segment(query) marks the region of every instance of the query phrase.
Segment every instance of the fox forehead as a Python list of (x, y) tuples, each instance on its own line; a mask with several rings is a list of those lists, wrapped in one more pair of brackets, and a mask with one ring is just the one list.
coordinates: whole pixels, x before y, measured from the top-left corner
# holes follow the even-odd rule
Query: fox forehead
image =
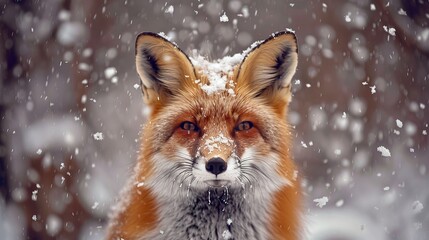
[(166, 106), (163, 112), (169, 115), (176, 115), (174, 119), (194, 121), (202, 125), (229, 122), (236, 122), (250, 117), (255, 118), (259, 117), (255, 109), (260, 109), (253, 99), (248, 99), (244, 96), (240, 96), (232, 95), (226, 92), (220, 92), (208, 95), (203, 90), (196, 96), (183, 96), (178, 98)]
[(214, 61), (209, 61), (205, 58), (200, 56), (192, 57), (190, 58), (193, 65), (195, 69), (196, 78), (195, 82), (203, 91), (209, 95), (216, 93), (225, 91), (231, 95), (235, 95), (236, 78), (240, 62), (242, 61), (244, 56), (241, 54), (236, 54), (232, 57), (228, 56)]

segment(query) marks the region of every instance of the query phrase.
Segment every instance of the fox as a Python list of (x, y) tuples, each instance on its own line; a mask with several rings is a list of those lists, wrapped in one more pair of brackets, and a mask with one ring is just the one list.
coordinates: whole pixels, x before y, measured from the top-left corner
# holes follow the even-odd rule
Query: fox
[(134, 172), (121, 194), (121, 198), (112, 211), (105, 239), (114, 240), (208, 239), (285, 240), (296, 240), (302, 237), (302, 193), (298, 168), (292, 157), (292, 128), (287, 121), (288, 106), (292, 97), (291, 82), (297, 68), (298, 60), (297, 39), (292, 29), (274, 33), (264, 40), (255, 43), (244, 52), (212, 61), (198, 55), (190, 57), (163, 34), (144, 32), (137, 36), (135, 46), (135, 62), (141, 85), (144, 101), (150, 112), (141, 132), (140, 147)]

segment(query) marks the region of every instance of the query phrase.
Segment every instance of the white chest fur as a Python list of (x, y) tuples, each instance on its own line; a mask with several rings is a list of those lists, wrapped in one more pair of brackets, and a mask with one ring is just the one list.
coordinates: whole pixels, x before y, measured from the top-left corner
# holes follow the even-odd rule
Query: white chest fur
[(233, 239), (237, 240), (242, 239), (254, 240), (259, 239), (268, 239), (268, 232), (267, 230), (269, 213), (268, 210), (269, 196), (254, 198), (255, 193), (244, 195), (244, 189), (231, 190), (231, 189), (222, 188), (220, 189), (212, 189), (208, 191), (191, 192), (185, 196), (180, 196), (174, 201), (161, 201), (159, 212), (161, 219), (156, 229), (151, 234), (140, 239), (168, 240), (185, 239), (208, 239), (212, 240), (223, 239)]

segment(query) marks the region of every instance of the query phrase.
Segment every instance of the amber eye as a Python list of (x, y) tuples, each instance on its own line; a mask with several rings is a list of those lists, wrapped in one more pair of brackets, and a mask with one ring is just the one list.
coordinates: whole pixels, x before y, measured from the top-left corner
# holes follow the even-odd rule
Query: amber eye
[(253, 123), (249, 121), (244, 121), (240, 123), (239, 123), (237, 127), (236, 126), (236, 131), (241, 131), (248, 130), (252, 128), (253, 128)]
[(196, 124), (193, 123), (188, 121), (185, 121), (180, 124), (181, 129), (188, 131), (196, 131), (194, 132), (198, 131), (198, 126), (197, 128)]

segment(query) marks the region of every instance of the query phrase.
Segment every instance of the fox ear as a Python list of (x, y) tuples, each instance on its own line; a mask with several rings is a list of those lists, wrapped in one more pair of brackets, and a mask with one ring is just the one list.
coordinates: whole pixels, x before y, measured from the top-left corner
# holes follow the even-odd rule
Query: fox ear
[(274, 104), (278, 107), (285, 107), (290, 100), (291, 96), (290, 91), (291, 80), (296, 71), (298, 60), (298, 54), (297, 41), (293, 32), (287, 31), (274, 34), (251, 50), (245, 57), (239, 68), (237, 78), (237, 91), (245, 94), (249, 94), (253, 97), (262, 97), (270, 104)]
[(192, 83), (192, 79), (195, 79), (194, 67), (185, 53), (178, 48), (177, 46), (158, 34), (147, 32), (145, 32), (138, 35), (135, 46), (136, 68), (141, 80), (141, 86), (145, 101), (148, 105), (157, 105), (162, 104), (169, 100), (172, 96), (178, 95), (187, 83)]

